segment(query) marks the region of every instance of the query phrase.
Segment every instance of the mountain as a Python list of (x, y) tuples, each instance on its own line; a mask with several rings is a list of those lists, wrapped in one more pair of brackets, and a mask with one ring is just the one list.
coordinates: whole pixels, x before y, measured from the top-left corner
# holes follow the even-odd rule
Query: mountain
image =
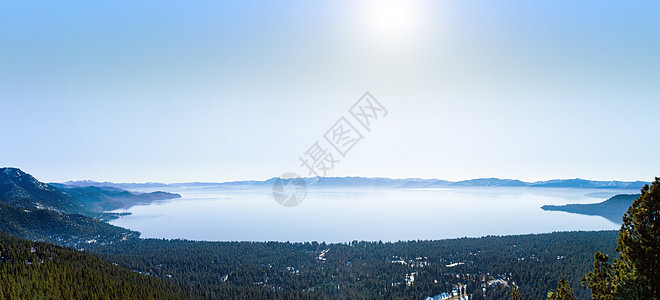
[(312, 185), (317, 186), (325, 186), (330, 187), (334, 186), (355, 187), (397, 187), (408, 182), (412, 182), (412, 180), (402, 179), (395, 179), (375, 177), (370, 178), (366, 177), (321, 177)]
[(638, 194), (620, 194), (612, 197), (600, 203), (582, 204), (552, 205), (548, 205), (542, 206), (542, 209), (548, 211), (561, 211), (579, 214), (601, 216), (617, 224), (622, 224), (622, 218), (629, 207), (640, 195)]
[(131, 238), (138, 237), (140, 233), (108, 224), (97, 219), (106, 217), (109, 215), (88, 209), (84, 202), (48, 184), (42, 183), (30, 175), (16, 168), (0, 168), (0, 230), (19, 237), (37, 241), (42, 241), (78, 247), (87, 243), (110, 243)]
[(163, 187), (168, 186), (168, 184), (151, 182), (145, 183), (120, 183), (104, 182), (100, 182), (88, 180), (84, 180), (80, 181), (67, 181), (60, 184), (72, 187), (88, 187), (92, 186), (97, 187), (113, 187), (122, 189), (131, 188), (144, 188)]
[[(619, 181), (597, 181), (581, 179), (558, 179), (534, 182), (526, 182), (514, 179), (482, 178), (459, 181), (455, 182), (446, 180), (413, 178), (397, 179), (377, 177), (305, 177), (304, 180), (308, 187), (376, 187), (399, 188), (426, 188), (449, 187), (472, 187), (476, 186), (491, 187), (524, 187), (547, 188), (579, 188), (602, 189), (640, 189), (650, 182), (636, 181), (631, 182)], [(195, 182), (173, 183), (120, 183), (85, 181), (69, 181), (62, 184), (70, 187), (97, 187), (106, 189), (110, 187), (125, 189), (133, 189), (175, 187), (216, 188), (230, 188), (271, 187), (277, 177), (264, 180), (254, 180), (223, 182)]]
[(397, 187), (402, 188), (425, 188), (444, 187), (450, 184), (451, 182), (450, 181), (433, 179), (422, 179), (416, 178), (412, 179), (406, 179), (406, 182)]
[(527, 186), (530, 184), (517, 180), (506, 179), (492, 178), (482, 178), (478, 179), (475, 179), (456, 182), (449, 184), (455, 186)]
[(85, 213), (86, 211), (81, 205), (80, 201), (69, 195), (61, 192), (52, 186), (39, 181), (30, 175), (16, 168), (0, 168), (0, 201), (13, 205), (17, 207), (32, 209), (44, 209), (53, 211), (59, 213)]
[(646, 184), (650, 184), (649, 182), (637, 181), (632, 182), (616, 181), (598, 181), (588, 180), (577, 178), (575, 179), (563, 179), (544, 181), (536, 182), (530, 185), (532, 187), (550, 187), (554, 188), (558, 187), (565, 188), (591, 188), (598, 189), (602, 188), (625, 189), (640, 189)]
[(134, 205), (150, 203), (154, 201), (181, 198), (179, 194), (170, 193), (159, 191), (148, 193), (135, 193), (113, 187), (106, 186), (102, 187), (91, 186), (85, 187), (78, 187), (61, 184), (51, 184), (55, 187), (69, 195), (79, 200), (86, 209), (97, 212), (102, 212), (128, 208)]

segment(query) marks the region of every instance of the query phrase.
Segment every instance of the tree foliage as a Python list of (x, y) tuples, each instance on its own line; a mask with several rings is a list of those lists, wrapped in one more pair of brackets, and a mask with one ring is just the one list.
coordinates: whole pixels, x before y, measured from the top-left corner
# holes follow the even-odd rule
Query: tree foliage
[(591, 289), (593, 298), (599, 300), (622, 299), (660, 299), (660, 178), (656, 177), (651, 186), (646, 185), (642, 188), (640, 197), (635, 200), (623, 217), (623, 223), (619, 233), (617, 250), (619, 257), (613, 260), (612, 264), (608, 264), (608, 256), (596, 251), (594, 259), (594, 269), (582, 278), (583, 285)]
[(578, 299), (573, 295), (573, 290), (568, 283), (564, 277), (562, 275), (562, 277), (558, 283), (556, 291), (549, 296), (547, 300), (574, 300)]
[(523, 298), (520, 293), (518, 287), (515, 287), (513, 291), (510, 296), (512, 300), (523, 300)]

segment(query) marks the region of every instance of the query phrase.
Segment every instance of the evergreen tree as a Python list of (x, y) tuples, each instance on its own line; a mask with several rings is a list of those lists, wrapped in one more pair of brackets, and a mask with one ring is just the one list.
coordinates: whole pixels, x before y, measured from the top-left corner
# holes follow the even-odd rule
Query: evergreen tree
[(617, 251), (620, 256), (608, 265), (608, 256), (597, 252), (594, 258), (594, 269), (582, 278), (583, 285), (591, 289), (593, 298), (598, 300), (621, 299), (660, 299), (660, 181), (657, 176), (651, 186), (645, 185), (639, 198), (635, 200), (623, 217), (623, 223), (619, 233)]
[(660, 178), (656, 177), (651, 187), (645, 185), (640, 196), (631, 206), (623, 218), (623, 224), (619, 234), (619, 241), (617, 249), (621, 254), (620, 256), (622, 261), (630, 262), (634, 271), (644, 278), (640, 281), (648, 281), (651, 294), (656, 299), (660, 299), (660, 197)]
[(518, 287), (515, 287), (513, 291), (510, 295), (512, 300), (523, 300), (523, 299), (519, 292)]
[[(616, 293), (617, 287), (614, 279), (616, 276), (614, 269), (608, 262), (609, 256), (598, 251), (594, 256), (594, 269), (588, 274), (582, 277), (582, 285), (591, 289), (592, 293), (592, 298), (595, 300), (613, 300)], [(619, 260), (615, 260), (616, 263)]]
[(551, 300), (577, 300), (577, 299), (573, 294), (573, 290), (563, 276), (562, 277), (558, 283), (556, 291), (549, 296), (548, 299)]

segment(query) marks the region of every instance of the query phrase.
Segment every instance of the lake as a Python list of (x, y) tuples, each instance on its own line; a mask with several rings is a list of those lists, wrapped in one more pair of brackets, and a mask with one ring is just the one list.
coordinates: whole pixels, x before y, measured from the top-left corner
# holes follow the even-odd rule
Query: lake
[[(471, 237), (583, 230), (618, 230), (621, 226), (599, 216), (589, 216), (558, 212), (543, 211), (540, 207), (546, 204), (591, 203), (603, 201), (613, 195), (638, 193), (638, 190), (620, 190), (565, 188), (493, 187), (468, 187), (425, 189), (310, 187), (303, 203), (295, 207), (283, 207), (274, 200), (271, 187), (245, 188), (207, 187), (169, 187), (156, 189), (180, 194), (183, 198), (134, 206), (125, 211), (133, 214), (111, 221), (112, 224), (141, 232), (144, 238), (177, 238), (213, 241), (304, 241), (346, 242), (354, 240), (385, 241)], [(155, 189), (133, 190), (148, 193)]]

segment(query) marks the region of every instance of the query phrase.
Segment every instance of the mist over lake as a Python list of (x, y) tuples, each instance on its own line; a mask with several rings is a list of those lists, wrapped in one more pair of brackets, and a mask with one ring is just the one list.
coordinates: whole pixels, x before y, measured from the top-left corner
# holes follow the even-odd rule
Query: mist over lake
[[(302, 204), (291, 208), (283, 207), (274, 200), (270, 186), (260, 187), (201, 187), (165, 187), (158, 190), (181, 194), (182, 198), (134, 206), (125, 211), (133, 213), (112, 221), (111, 224), (142, 232), (143, 238), (176, 238), (213, 241), (309, 241), (344, 242), (354, 240), (385, 241), (471, 237), (583, 230), (618, 230), (621, 226), (599, 216), (591, 216), (541, 210), (541, 206), (600, 202), (614, 195), (638, 193), (636, 189), (538, 188), (528, 187), (464, 187), (409, 189), (385, 188), (310, 187)], [(143, 192), (154, 189), (132, 189)]]

